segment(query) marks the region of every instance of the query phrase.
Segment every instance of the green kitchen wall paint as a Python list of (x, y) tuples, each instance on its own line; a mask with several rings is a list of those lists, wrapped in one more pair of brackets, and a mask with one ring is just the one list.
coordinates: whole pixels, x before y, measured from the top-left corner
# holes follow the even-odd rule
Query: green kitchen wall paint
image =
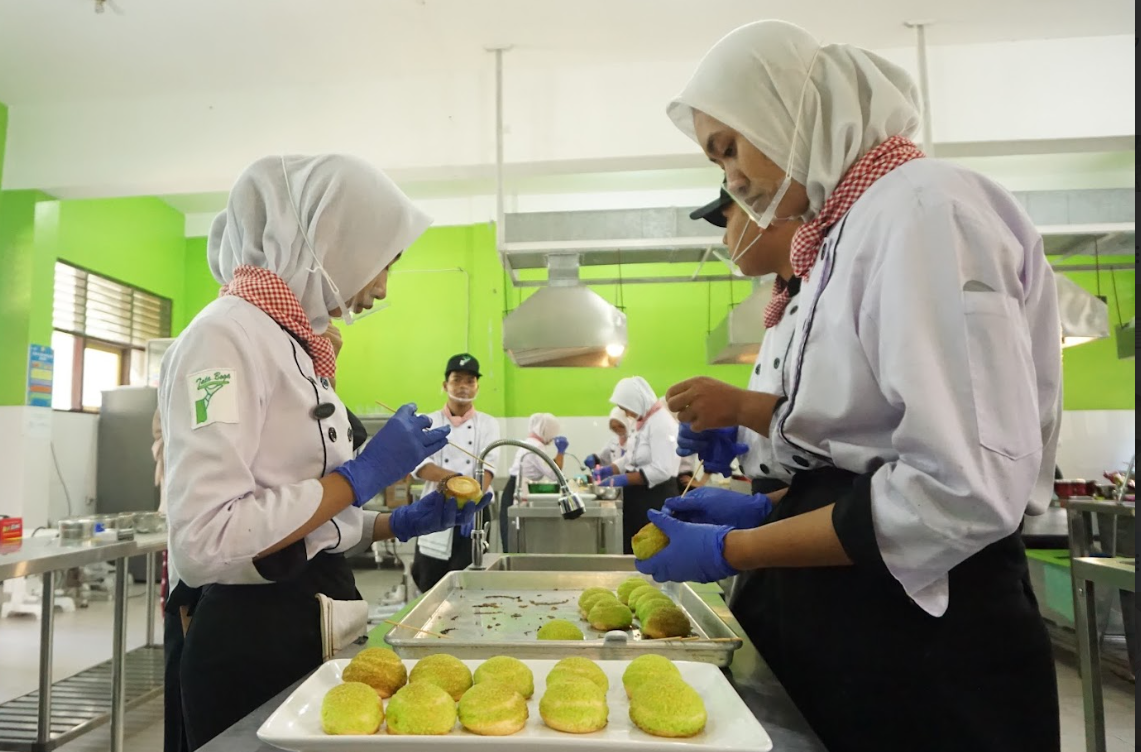
[(28, 348), (30, 344), (51, 342), (33, 338), (33, 301), (46, 300), (49, 308), (51, 304), (50, 277), (45, 298), (44, 281), (50, 271), (36, 251), (36, 228), (37, 206), (45, 202), (51, 202), (51, 197), (39, 191), (0, 191), (0, 270), (0, 335), (0, 405), (21, 405), (25, 403)]
[(201, 309), (218, 297), (219, 285), (214, 279), (209, 269), (206, 258), (206, 237), (189, 238), (185, 240), (183, 300), (180, 308), (182, 314), (174, 318), (174, 330), (179, 333)]

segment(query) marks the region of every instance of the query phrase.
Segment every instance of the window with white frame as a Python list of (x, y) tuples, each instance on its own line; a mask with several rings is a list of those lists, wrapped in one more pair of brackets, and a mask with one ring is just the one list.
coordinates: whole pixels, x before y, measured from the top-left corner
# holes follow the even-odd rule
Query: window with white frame
[(63, 262), (56, 262), (55, 269), (52, 346), (54, 354), (52, 407), (56, 409), (81, 411), (98, 411), (103, 391), (122, 385), (146, 383), (144, 348), (148, 340), (169, 337), (171, 332), (171, 300)]

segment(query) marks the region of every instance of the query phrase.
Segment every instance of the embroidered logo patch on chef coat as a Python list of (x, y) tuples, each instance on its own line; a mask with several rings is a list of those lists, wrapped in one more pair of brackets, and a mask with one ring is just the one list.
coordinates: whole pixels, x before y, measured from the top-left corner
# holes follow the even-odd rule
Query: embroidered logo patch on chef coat
[(196, 429), (218, 422), (235, 424), (239, 422), (237, 372), (232, 369), (212, 369), (191, 374), (186, 378), (190, 401), (192, 426)]

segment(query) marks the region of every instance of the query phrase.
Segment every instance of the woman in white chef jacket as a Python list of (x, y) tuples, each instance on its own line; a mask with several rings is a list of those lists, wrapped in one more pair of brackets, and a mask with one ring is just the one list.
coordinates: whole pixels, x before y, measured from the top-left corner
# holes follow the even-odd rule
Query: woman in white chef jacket
[(616, 464), (598, 467), (597, 473), (602, 477), (602, 485), (623, 487), (623, 537), (625, 554), (632, 554), (630, 539), (647, 521), (648, 511), (661, 509), (665, 500), (676, 493), (676, 483), (680, 462), (677, 452), (677, 422), (643, 377), (632, 377), (619, 380), (609, 401), (637, 421), (632, 446), (624, 457)]
[[(451, 357), (446, 364), (443, 388), (447, 396), (444, 408), (429, 415), (433, 426), (449, 426), (453, 432), (451, 442), (420, 464), (413, 473), (424, 482), (424, 494), (430, 493), (449, 478), (458, 475), (475, 477), (476, 461), (471, 455), (480, 456), (486, 448), (500, 438), (500, 428), (495, 418), (475, 409), (474, 404), (479, 392), (480, 364), (471, 354), (461, 353)], [(411, 574), (421, 592), (427, 592), (449, 572), (464, 569), (472, 563), (471, 542), (472, 522), (418, 538)], [(485, 492), (491, 487), (499, 454), (497, 449), (488, 454), (481, 482)], [(476, 520), (482, 525), (482, 513)]]
[[(508, 510), (513, 504), (517, 493), (522, 494), (526, 483), (556, 482), (557, 478), (549, 466), (533, 453), (520, 450), (516, 452), (501, 499), (499, 513), (499, 521), (501, 540), (504, 552), (508, 552), (508, 539), (509, 525)], [(558, 419), (550, 413), (536, 413), (529, 418), (529, 435), (522, 441), (542, 450), (554, 443), (556, 451), (553, 461), (561, 470), (564, 465), (566, 451), (570, 442), (564, 437), (559, 435), (560, 427)]]
[(1060, 330), (1054, 284), (1039, 234), (1013, 196), (977, 173), (923, 156), (909, 139), (919, 121), (917, 89), (904, 71), (873, 54), (850, 46), (821, 45), (805, 31), (782, 22), (760, 22), (737, 29), (713, 47), (668, 113), (725, 172), (728, 189), (764, 232), (787, 239), (795, 273), (803, 279), (786, 397), (745, 390), (702, 377), (672, 387), (668, 404), (697, 431), (742, 424), (771, 437), (776, 460), (793, 475), (788, 491), (760, 526), (738, 526), (758, 504), (755, 496), (654, 516), (671, 543), (638, 568), (658, 579), (714, 581), (744, 570), (763, 569), (760, 614), (744, 627), (829, 750), (1019, 751), (1059, 750), (1058, 709), (1051, 648), (1030, 584), (1018, 529), (1025, 511), (1040, 512), (1049, 500), (1060, 411)]
[(629, 437), (633, 434), (635, 421), (627, 415), (624, 409), (614, 406), (609, 415), (608, 428), (614, 436), (602, 450), (585, 458), (584, 463), (588, 469), (593, 470), (597, 467), (615, 464), (625, 455), (629, 441)]
[(351, 323), (353, 316), (385, 296), (388, 266), (431, 223), (386, 176), (359, 159), (341, 156), (263, 158), (246, 169), (233, 186), (226, 210), (213, 222), (207, 252), (211, 272), (223, 287), (220, 297), (200, 312), (163, 357), (159, 392), (171, 561), (185, 585), (202, 591), (192, 610), (182, 655), (180, 677), (186, 734), (191, 750), (202, 745), (320, 664), (323, 658), (364, 632), (368, 606), (358, 595), (345, 554), (366, 549), (377, 538), (405, 539), (453, 525), (460, 513), (439, 495), (384, 516), (358, 508), (445, 443), (448, 429), (428, 430), (430, 421), (406, 404), (354, 459), (347, 412), (330, 385), (336, 371), (333, 344), (321, 335), (336, 315)]

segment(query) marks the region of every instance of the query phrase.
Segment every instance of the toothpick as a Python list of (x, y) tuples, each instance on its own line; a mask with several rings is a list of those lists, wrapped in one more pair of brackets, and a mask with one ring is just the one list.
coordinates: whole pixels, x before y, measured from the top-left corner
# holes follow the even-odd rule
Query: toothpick
[(415, 627), (411, 625), (389, 619), (385, 619), (384, 622), (395, 627), (400, 627), (412, 630), (416, 632), (436, 637), (442, 639), (452, 639), (446, 635)]
[(691, 487), (699, 472), (701, 472), (703, 468), (703, 460), (699, 459), (681, 495), (681, 497), (684, 497)]
[[(447, 443), (454, 448), (464, 454), (482, 463), (485, 469), (495, 474), (495, 467), (483, 460), (478, 456), (466, 450), (452, 442), (448, 441)], [(375, 400), (377, 405), (394, 414), (397, 411), (379, 400)]]

